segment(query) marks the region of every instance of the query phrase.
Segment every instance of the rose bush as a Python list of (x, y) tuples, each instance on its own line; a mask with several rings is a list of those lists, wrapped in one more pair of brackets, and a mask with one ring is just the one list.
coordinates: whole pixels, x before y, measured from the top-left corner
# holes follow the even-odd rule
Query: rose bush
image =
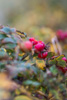
[[(34, 38), (33, 37), (29, 38), (27, 37), (26, 33), (22, 32), (19, 31), (14, 28), (7, 27), (3, 26), (0, 26), (0, 77), (4, 77), (0, 79), (1, 80), (0, 85), (0, 96), (1, 100), (41, 100), (39, 99), (44, 100), (64, 100), (62, 99), (66, 100), (67, 80), (66, 81), (67, 73), (67, 59), (64, 54), (60, 55), (55, 54), (55, 53), (50, 51), (49, 48), (49, 44), (47, 43), (42, 42), (44, 41), (37, 40)], [(22, 35), (17, 34), (20, 32)], [(7, 85), (4, 85), (5, 84)]]

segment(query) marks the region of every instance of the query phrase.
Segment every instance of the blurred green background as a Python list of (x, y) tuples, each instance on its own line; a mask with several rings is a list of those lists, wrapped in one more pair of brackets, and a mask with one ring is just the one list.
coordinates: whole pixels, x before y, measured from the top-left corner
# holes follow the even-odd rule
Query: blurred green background
[[(40, 31), (38, 30), (43, 27), (48, 27), (54, 30), (55, 32), (58, 29), (67, 29), (67, 0), (0, 0), (0, 24), (7, 25), (11, 27), (15, 27), (20, 30), (28, 33), (32, 36), (33, 36), (37, 37), (38, 35)], [(40, 33), (39, 37), (43, 36)], [(37, 34), (37, 36), (35, 36), (36, 34)], [(38, 32), (38, 34), (36, 33)]]

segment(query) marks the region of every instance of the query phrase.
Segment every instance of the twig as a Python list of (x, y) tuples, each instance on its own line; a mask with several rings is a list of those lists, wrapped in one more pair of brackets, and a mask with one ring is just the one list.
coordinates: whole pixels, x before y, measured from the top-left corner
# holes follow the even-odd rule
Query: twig
[(37, 93), (38, 93), (43, 96), (44, 96), (46, 100), (50, 100), (47, 95), (41, 92), (42, 91), (37, 91)]
[(21, 60), (21, 61), (25, 59), (28, 55), (29, 54), (27, 54), (23, 55), (23, 56)]

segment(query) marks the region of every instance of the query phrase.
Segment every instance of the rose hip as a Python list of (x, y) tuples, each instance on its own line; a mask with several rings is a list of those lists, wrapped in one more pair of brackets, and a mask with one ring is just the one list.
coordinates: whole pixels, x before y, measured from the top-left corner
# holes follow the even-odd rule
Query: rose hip
[(66, 73), (67, 71), (67, 67), (64, 67), (64, 68), (60, 66), (57, 68), (64, 73)]
[(33, 45), (39, 44), (38, 43), (38, 41), (36, 39), (34, 42), (33, 40)]
[(63, 57), (62, 60), (64, 60), (66, 63), (67, 61), (66, 57)]
[(30, 38), (29, 39), (30, 42), (35, 41), (35, 38), (32, 37)]
[(48, 52), (43, 52), (45, 53), (40, 53), (38, 54), (38, 58), (46, 58), (48, 54)]
[(61, 40), (65, 40), (65, 32), (64, 34), (63, 30), (58, 30), (57, 33), (57, 37)]
[(26, 52), (27, 51), (31, 51), (32, 47), (32, 43), (29, 41), (27, 41), (20, 44), (20, 46), (21, 50)]
[(38, 43), (40, 43), (44, 45), (44, 49), (46, 47), (45, 43), (41, 41), (38, 41)]
[(39, 43), (34, 46), (35, 51), (37, 51), (41, 52), (44, 48), (45, 46), (41, 43)]
[(35, 45), (39, 42), (36, 40), (34, 40), (36, 39), (32, 37), (29, 39), (30, 43), (31, 41), (33, 45)]

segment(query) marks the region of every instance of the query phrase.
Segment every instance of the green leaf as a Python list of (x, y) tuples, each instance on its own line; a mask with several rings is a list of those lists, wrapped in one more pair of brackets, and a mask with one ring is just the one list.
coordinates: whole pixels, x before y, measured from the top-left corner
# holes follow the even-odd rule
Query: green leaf
[(16, 29), (15, 28), (11, 28), (11, 32), (14, 33), (16, 33)]
[(43, 93), (45, 93), (47, 88), (48, 87), (43, 88), (45, 87), (41, 87)]
[(58, 92), (58, 91), (52, 89), (52, 90), (49, 91), (55, 96), (55, 99), (60, 100), (61, 100), (61, 98)]
[(61, 91), (65, 91), (65, 87), (66, 88), (64, 84), (60, 83), (62, 84), (59, 84), (59, 87)]
[(56, 64), (56, 59), (52, 59), (54, 60), (49, 60), (49, 64), (53, 65)]
[(15, 42), (12, 38), (8, 38), (8, 37), (2, 40), (4, 41), (1, 42), (6, 43), (15, 43)]
[(54, 53), (52, 52), (48, 52), (47, 58), (50, 58), (54, 56)]
[(8, 63), (6, 62), (0, 62), (0, 71), (6, 67), (4, 66)]
[(13, 44), (9, 43), (5, 45), (5, 48), (8, 49), (12, 49), (16, 47), (16, 44)]
[(64, 56), (65, 55), (61, 55), (55, 59), (57, 60), (57, 61), (62, 59)]
[(40, 87), (38, 86), (42, 85), (38, 82), (30, 80), (26, 80), (28, 81), (24, 81), (23, 84), (26, 85), (31, 85), (36, 87)]
[(28, 97), (24, 95), (22, 95), (20, 96), (15, 97), (15, 99), (13, 100), (33, 100)]
[(5, 27), (1, 29), (1, 31), (7, 34), (10, 34), (11, 33), (11, 29), (9, 27)]
[(0, 40), (1, 40), (7, 37), (6, 34), (0, 34)]
[(63, 60), (59, 60), (57, 63), (57, 65), (62, 67), (66, 67), (66, 62)]
[(6, 56), (7, 54), (2, 47), (0, 50), (0, 58), (2, 58)]
[(38, 72), (38, 71), (37, 67), (31, 66), (31, 68), (36, 75)]
[(53, 67), (50, 67), (50, 71), (55, 75), (56, 75), (58, 71), (55, 65), (51, 66)]

